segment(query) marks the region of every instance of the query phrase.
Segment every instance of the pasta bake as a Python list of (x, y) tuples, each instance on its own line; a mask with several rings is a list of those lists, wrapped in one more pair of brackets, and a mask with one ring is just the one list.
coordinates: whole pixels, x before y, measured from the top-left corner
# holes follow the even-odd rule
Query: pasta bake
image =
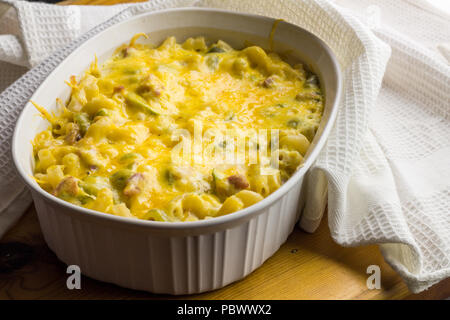
[(208, 45), (203, 37), (190, 38), (180, 44), (171, 36), (157, 47), (136, 42), (142, 34), (138, 34), (128, 43), (118, 48), (110, 58), (100, 65), (95, 61), (81, 77), (72, 76), (67, 82), (72, 89), (68, 102), (58, 100), (59, 108), (53, 115), (33, 102), (51, 125), (37, 135), (33, 142), (35, 165), (34, 177), (43, 189), (64, 200), (86, 208), (125, 217), (169, 222), (202, 220), (232, 213), (252, 205), (266, 197), (279, 188), (300, 166), (319, 125), (323, 112), (323, 97), (317, 76), (304, 68), (302, 64), (291, 66), (275, 53), (266, 51), (255, 45), (237, 51), (222, 40)]

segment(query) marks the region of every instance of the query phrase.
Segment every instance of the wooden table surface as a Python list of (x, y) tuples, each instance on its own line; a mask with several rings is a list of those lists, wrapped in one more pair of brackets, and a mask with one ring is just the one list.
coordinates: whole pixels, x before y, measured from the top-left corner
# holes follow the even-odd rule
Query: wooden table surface
[[(326, 219), (324, 219), (316, 233), (308, 234), (296, 228), (287, 241), (274, 256), (269, 259), (258, 269), (244, 279), (219, 290), (198, 295), (176, 297), (184, 299), (357, 299), (442, 299), (450, 296), (450, 278), (417, 295), (410, 293), (401, 279), (383, 259), (377, 245), (352, 248), (344, 248), (334, 243), (331, 238)], [(173, 296), (157, 295), (126, 289), (110, 284), (100, 282), (83, 276), (80, 290), (68, 290), (66, 286), (66, 266), (56, 258), (46, 245), (41, 232), (34, 207), (32, 205), (16, 226), (7, 233), (0, 242), (0, 299), (157, 299), (174, 298)], [(381, 270), (381, 289), (368, 290), (366, 283), (368, 276), (365, 271), (369, 265), (379, 265)], [(118, 0), (67, 0), (63, 4), (112, 4), (122, 2), (139, 2)], [(13, 264), (5, 265), (4, 260), (15, 257)]]

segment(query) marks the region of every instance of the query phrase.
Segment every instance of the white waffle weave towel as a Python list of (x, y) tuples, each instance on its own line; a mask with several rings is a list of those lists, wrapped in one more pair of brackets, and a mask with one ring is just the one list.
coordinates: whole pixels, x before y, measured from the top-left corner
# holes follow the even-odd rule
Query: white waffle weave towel
[(34, 91), (52, 69), (72, 50), (88, 38), (109, 26), (139, 13), (166, 8), (188, 6), (206, 6), (265, 15), (281, 18), (307, 29), (322, 38), (335, 52), (345, 73), (345, 90), (336, 124), (326, 146), (311, 170), (308, 179), (310, 187), (300, 226), (311, 233), (317, 227), (328, 199), (329, 226), (334, 241), (345, 246), (355, 246), (373, 243), (379, 244), (385, 258), (399, 273), (413, 292), (420, 292), (450, 275), (450, 68), (447, 60), (450, 56), (450, 17), (429, 6), (422, 0), (338, 0), (334, 2), (306, 0), (225, 0), (152, 0), (144, 4), (101, 7), (97, 6), (59, 6), (8, 0), (0, 0), (0, 93), (0, 150), (0, 236), (18, 219), (31, 201), (28, 193), (14, 172), (9, 149), (14, 123), (24, 105)]

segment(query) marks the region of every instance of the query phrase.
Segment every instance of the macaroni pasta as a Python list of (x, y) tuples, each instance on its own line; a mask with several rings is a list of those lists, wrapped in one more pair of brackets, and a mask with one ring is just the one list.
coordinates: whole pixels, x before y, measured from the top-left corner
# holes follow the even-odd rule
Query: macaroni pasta
[(62, 199), (83, 207), (125, 217), (161, 221), (191, 221), (210, 218), (231, 213), (253, 205), (279, 188), (295, 171), (302, 162), (317, 129), (323, 113), (323, 99), (317, 76), (303, 69), (302, 65), (291, 66), (274, 53), (269, 53), (254, 45), (237, 51), (222, 40), (208, 46), (203, 37), (190, 38), (180, 45), (172, 36), (157, 47), (136, 43), (139, 33), (127, 44), (118, 48), (110, 59), (99, 66), (96, 60), (80, 78), (73, 76), (67, 82), (73, 91), (67, 103), (59, 102), (60, 110), (53, 115), (35, 104), (50, 124), (48, 129), (36, 135), (33, 143), (35, 162), (35, 179), (43, 189)]

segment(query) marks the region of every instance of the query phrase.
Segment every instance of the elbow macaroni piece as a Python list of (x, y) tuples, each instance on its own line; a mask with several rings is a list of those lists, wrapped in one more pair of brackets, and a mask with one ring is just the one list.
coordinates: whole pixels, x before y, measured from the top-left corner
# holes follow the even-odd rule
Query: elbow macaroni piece
[[(43, 189), (62, 199), (83, 207), (124, 217), (168, 222), (201, 220), (232, 213), (253, 205), (277, 190), (295, 171), (302, 162), (318, 127), (323, 113), (323, 97), (317, 77), (299, 65), (292, 67), (276, 54), (254, 45), (238, 51), (221, 40), (209, 45), (203, 37), (189, 38), (180, 45), (174, 37), (169, 37), (158, 47), (136, 43), (140, 35), (136, 35), (130, 42), (119, 47), (112, 56), (99, 67), (96, 60), (81, 77), (71, 76), (67, 83), (72, 88), (71, 97), (65, 104), (59, 101), (60, 111), (52, 115), (36, 105), (50, 124), (49, 128), (36, 135), (33, 142), (35, 163), (35, 178)], [(172, 154), (180, 145), (187, 146), (199, 135), (203, 137), (199, 144), (205, 152), (197, 150), (194, 143), (190, 153), (193, 157), (186, 161), (176, 162)], [(237, 140), (228, 140), (213, 132), (216, 129), (237, 133), (249, 154), (239, 149)], [(279, 131), (278, 146), (272, 151), (270, 129)], [(236, 152), (242, 161), (236, 163), (226, 160)], [(262, 172), (274, 158), (278, 166)], [(268, 143), (260, 142), (259, 136), (267, 137)], [(265, 152), (251, 155), (249, 151)], [(194, 160), (200, 155), (201, 161)]]

